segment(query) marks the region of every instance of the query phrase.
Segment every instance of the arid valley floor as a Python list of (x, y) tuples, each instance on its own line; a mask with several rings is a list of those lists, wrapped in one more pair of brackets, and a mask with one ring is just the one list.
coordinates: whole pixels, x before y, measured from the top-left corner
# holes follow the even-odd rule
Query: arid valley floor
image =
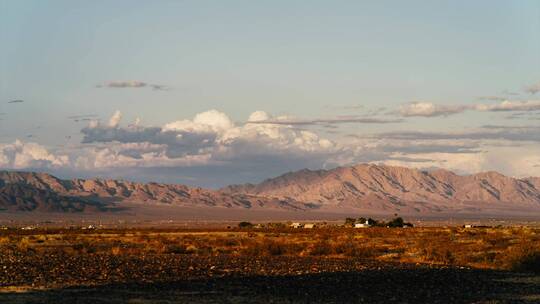
[(442, 227), (391, 228), (377, 227), (356, 229), (331, 226), (309, 229), (295, 229), (279, 226), (241, 229), (236, 227), (209, 229), (152, 228), (92, 229), (42, 228), (30, 230), (12, 229), (0, 230), (0, 303), (298, 303), (536, 303), (540, 301), (540, 229), (535, 227), (480, 227), (476, 228)]

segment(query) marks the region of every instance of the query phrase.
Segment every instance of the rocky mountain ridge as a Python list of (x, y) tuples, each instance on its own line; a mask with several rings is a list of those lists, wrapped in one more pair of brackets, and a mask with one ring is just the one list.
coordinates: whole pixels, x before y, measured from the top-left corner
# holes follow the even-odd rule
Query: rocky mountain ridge
[[(111, 205), (120, 206), (124, 202), (155, 204), (167, 204), (192, 207), (203, 206), (233, 208), (260, 208), (298, 210), (303, 210), (310, 207), (308, 205), (291, 200), (281, 200), (273, 198), (260, 197), (242, 193), (234, 194), (177, 184), (141, 183), (117, 180), (99, 179), (82, 179), (62, 180), (45, 173), (0, 171), (0, 209), (9, 210), (19, 210), (70, 211), (107, 210)], [(15, 187), (20, 191), (14, 191)]]
[(340, 167), (329, 170), (302, 170), (285, 174), (258, 184), (233, 185), (217, 190), (213, 190), (176, 184), (144, 183), (106, 179), (81, 179), (63, 180), (45, 173), (0, 171), (0, 210), (31, 211), (35, 210), (63, 212), (84, 211), (104, 211), (121, 206), (123, 202), (146, 204), (165, 204), (194, 207), (202, 206), (227, 208), (305, 210), (320, 209), (337, 212), (341, 210), (356, 209), (390, 212), (422, 213), (427, 212), (481, 212), (486, 208), (496, 206), (505, 210), (519, 209), (540, 211), (540, 178), (535, 177), (519, 179), (506, 176), (496, 172), (486, 172), (470, 175), (458, 175), (450, 171), (440, 169), (428, 172), (409, 168), (367, 164), (360, 164), (350, 167)]
[(497, 172), (486, 172), (462, 176), (446, 170), (439, 169), (430, 172), (401, 167), (367, 164), (360, 164), (349, 167), (340, 167), (329, 170), (310, 170), (306, 169), (295, 172), (291, 172), (255, 185), (251, 184), (235, 185), (224, 188), (223, 191), (231, 193), (241, 193), (296, 200), (326, 206), (389, 210), (396, 210), (417, 212), (428, 211), (443, 211), (452, 209), (475, 208), (475, 205), (504, 205), (510, 208), (514, 206), (536, 208), (540, 208), (540, 179), (535, 177), (520, 179), (505, 176)]

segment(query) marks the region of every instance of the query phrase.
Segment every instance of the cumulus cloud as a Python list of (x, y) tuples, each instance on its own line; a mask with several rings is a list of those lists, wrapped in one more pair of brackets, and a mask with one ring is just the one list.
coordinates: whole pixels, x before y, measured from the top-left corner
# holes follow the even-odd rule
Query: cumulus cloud
[(90, 125), (82, 130), (83, 136), (83, 143), (122, 143), (126, 144), (147, 143), (165, 147), (161, 154), (171, 158), (179, 158), (200, 155), (206, 155), (208, 161), (224, 162), (239, 159), (248, 162), (261, 156), (276, 157), (291, 157), (305, 153), (327, 155), (333, 153), (334, 145), (330, 140), (322, 138), (310, 131), (294, 129), (291, 125), (264, 123), (267, 119), (273, 119), (270, 115), (261, 111), (254, 112), (250, 115), (249, 122), (242, 125), (237, 125), (225, 114), (216, 110), (210, 110), (196, 115), (193, 119), (180, 120), (168, 123), (161, 127), (147, 127), (132, 125), (126, 128), (119, 126), (121, 114), (115, 112), (109, 124), (105, 125), (98, 123)]
[(91, 147), (84, 147), (73, 154), (71, 166), (83, 170), (98, 170), (116, 168), (136, 168), (159, 167), (183, 167), (197, 165), (210, 165), (209, 155), (204, 154), (192, 155), (188, 155), (181, 157), (169, 157), (167, 154), (167, 146), (148, 143), (113, 143), (105, 145), (99, 145)]
[(427, 117), (446, 116), (454, 114), (461, 113), (469, 108), (466, 106), (450, 106), (438, 105), (428, 102), (413, 102), (408, 104), (407, 104), (400, 107), (400, 114), (405, 117), (411, 117), (416, 116), (423, 117)]
[(120, 119), (121, 121), (122, 115), (121, 113), (118, 109), (111, 117), (109, 121), (108, 127), (115, 128), (119, 125)]
[(64, 155), (55, 155), (51, 153), (44, 147), (35, 143), (25, 143), (17, 139), (13, 144), (0, 144), (0, 167), (13, 169), (53, 167), (61, 167), (67, 165), (69, 162), (68, 156)]
[(216, 110), (211, 110), (201, 113), (197, 114), (192, 120), (183, 120), (177, 121), (164, 125), (163, 131), (185, 131), (198, 133), (211, 132), (218, 133), (222, 133), (233, 128), (234, 124), (230, 118), (225, 114)]
[[(504, 169), (516, 174), (527, 172), (526, 166), (516, 167), (501, 163), (501, 157), (496, 157), (496, 152), (505, 149), (515, 151), (513, 158), (519, 158), (522, 164), (526, 163), (518, 152), (525, 144), (527, 151), (540, 152), (540, 126), (484, 126), (475, 130), (459, 132), (435, 132), (401, 131), (333, 138), (326, 138), (315, 131), (298, 129), (296, 125), (285, 122), (297, 120), (281, 116), (275, 117), (263, 111), (254, 111), (244, 123), (236, 123), (225, 113), (215, 110), (210, 110), (196, 115), (191, 118), (174, 121), (158, 126), (145, 126), (138, 120), (134, 123), (123, 123), (121, 111), (116, 112), (105, 122), (94, 121), (81, 130), (83, 137), (81, 145), (47, 148), (36, 143), (17, 142), (0, 145), (0, 168), (42, 168), (56, 172), (75, 171), (75, 175), (119, 177), (123, 173), (151, 180), (163, 180), (163, 176), (169, 176), (168, 181), (175, 181), (175, 176), (196, 176), (198, 186), (222, 186), (230, 183), (253, 182), (285, 172), (305, 168), (327, 168), (361, 162), (382, 163), (423, 168), (439, 167), (466, 173), (487, 169), (492, 170)], [(526, 161), (537, 161), (530, 152)], [(507, 163), (513, 160), (503, 159)]]
[(140, 88), (149, 87), (153, 89), (154, 90), (168, 90), (169, 88), (168, 86), (159, 84), (153, 84), (140, 81), (136, 81), (130, 80), (132, 81), (108, 81), (101, 84), (96, 85), (97, 88)]

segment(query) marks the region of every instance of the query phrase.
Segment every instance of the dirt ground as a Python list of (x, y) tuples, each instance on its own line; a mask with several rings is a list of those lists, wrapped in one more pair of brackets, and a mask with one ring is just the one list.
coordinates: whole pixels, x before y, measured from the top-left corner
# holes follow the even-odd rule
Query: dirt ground
[[(143, 230), (75, 231), (66, 229), (35, 231), (8, 230), (0, 232), (0, 303), (479, 303), (540, 303), (540, 275), (538, 271), (538, 254), (530, 249), (538, 248), (538, 230), (529, 228), (451, 229), (442, 228), (394, 230), (364, 230), (322, 229), (310, 231), (273, 230), (245, 231), (184, 231)], [(509, 268), (510, 254), (526, 258), (519, 269)]]
[[(153, 280), (148, 278), (120, 283), (92, 284), (42, 289), (33, 289), (29, 286), (0, 293), (0, 303), (540, 303), (540, 276), (536, 275), (500, 271), (421, 266), (417, 265), (378, 265), (367, 262), (326, 259), (267, 257), (260, 259), (236, 259), (230, 260), (226, 257), (217, 257), (203, 260), (179, 258), (165, 264), (168, 270), (164, 276), (158, 274), (158, 279)], [(275, 274), (271, 272), (276, 266), (288, 270)]]

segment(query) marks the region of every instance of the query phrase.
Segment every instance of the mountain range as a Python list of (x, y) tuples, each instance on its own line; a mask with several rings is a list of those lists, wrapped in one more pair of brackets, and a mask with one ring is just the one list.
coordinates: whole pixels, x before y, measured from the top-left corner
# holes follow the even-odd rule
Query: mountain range
[(292, 172), (254, 184), (233, 185), (217, 190), (206, 189), (177, 184), (141, 183), (119, 180), (97, 179), (81, 179), (63, 180), (45, 173), (5, 171), (0, 171), (0, 210), (9, 211), (80, 212), (103, 212), (122, 209), (123, 204), (163, 204), (188, 207), (212, 207), (269, 210), (281, 209), (295, 211), (323, 210), (329, 212), (357, 209), (379, 212), (395, 212), (415, 214), (436, 213), (480, 213), (494, 208), (503, 212), (516, 210), (540, 212), (540, 178), (536, 177), (517, 179), (494, 172), (486, 172), (470, 175), (459, 175), (446, 170), (423, 171), (409, 168), (368, 164), (359, 164), (354, 166), (337, 168), (329, 170), (303, 170)]

